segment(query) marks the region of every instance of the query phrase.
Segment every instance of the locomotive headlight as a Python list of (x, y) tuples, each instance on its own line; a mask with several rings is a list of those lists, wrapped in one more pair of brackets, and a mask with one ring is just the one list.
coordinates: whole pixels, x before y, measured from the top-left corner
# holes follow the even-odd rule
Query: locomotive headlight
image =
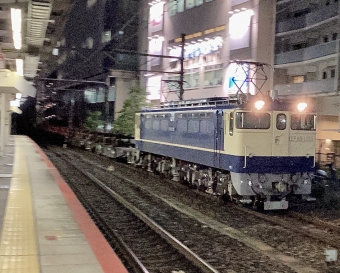
[(248, 185), (251, 186), (252, 186), (252, 181), (248, 181)]
[(262, 109), (265, 103), (263, 100), (258, 100), (260, 101), (256, 101), (255, 104), (255, 108), (258, 110)]
[(307, 103), (303, 102), (300, 102), (297, 106), (298, 111), (300, 112), (304, 111), (307, 107)]

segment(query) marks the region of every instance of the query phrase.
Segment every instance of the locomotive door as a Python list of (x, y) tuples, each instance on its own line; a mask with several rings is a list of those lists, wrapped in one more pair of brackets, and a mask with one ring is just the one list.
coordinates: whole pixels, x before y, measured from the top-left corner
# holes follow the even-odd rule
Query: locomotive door
[(278, 112), (274, 111), (273, 113), (272, 120), (273, 135), (272, 144), (272, 155), (275, 156), (288, 156), (289, 138), (289, 124), (287, 119), (289, 118), (288, 112)]
[(216, 113), (216, 122), (214, 136), (215, 140), (214, 138), (214, 167), (219, 168), (220, 166), (220, 164), (221, 150), (225, 149), (224, 148), (224, 140), (223, 136), (224, 130), (223, 115), (223, 111), (219, 110), (217, 110)]

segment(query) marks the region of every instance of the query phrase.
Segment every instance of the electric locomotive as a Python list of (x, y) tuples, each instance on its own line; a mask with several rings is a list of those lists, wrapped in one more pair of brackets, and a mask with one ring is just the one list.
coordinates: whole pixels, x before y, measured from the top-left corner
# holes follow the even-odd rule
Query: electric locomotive
[(145, 109), (136, 114), (135, 131), (135, 143), (136, 149), (130, 162), (144, 167), (151, 171), (169, 175), (174, 181), (182, 181), (216, 195), (220, 194), (245, 204), (261, 205), (264, 210), (281, 209), (288, 209), (287, 196), (297, 195), (308, 199), (311, 192), (311, 182), (315, 167), (316, 117), (310, 107), (304, 102), (287, 102), (269, 97), (259, 99), (255, 96), (242, 102), (239, 97), (218, 98), (164, 103), (160, 107)]

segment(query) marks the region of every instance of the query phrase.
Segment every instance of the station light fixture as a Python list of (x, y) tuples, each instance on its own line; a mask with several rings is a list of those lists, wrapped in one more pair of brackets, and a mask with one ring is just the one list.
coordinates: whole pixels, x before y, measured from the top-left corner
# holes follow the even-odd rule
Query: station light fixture
[(15, 49), (20, 50), (22, 46), (22, 35), (21, 31), (22, 27), (22, 18), (21, 9), (17, 9), (13, 8), (11, 10), (11, 19), (13, 36), (13, 40)]

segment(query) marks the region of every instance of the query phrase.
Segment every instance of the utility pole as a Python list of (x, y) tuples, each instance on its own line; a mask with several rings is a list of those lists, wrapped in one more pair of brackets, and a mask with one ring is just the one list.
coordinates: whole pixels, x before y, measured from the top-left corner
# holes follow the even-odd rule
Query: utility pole
[(106, 81), (106, 85), (104, 87), (104, 102), (105, 106), (104, 115), (104, 133), (107, 133), (107, 129), (109, 122), (109, 100), (108, 100), (110, 84), (110, 78), (108, 77)]
[(75, 99), (75, 95), (73, 91), (71, 91), (70, 94), (70, 104), (68, 122), (68, 132), (66, 142), (67, 144), (70, 139), (71, 139), (72, 131), (73, 133), (74, 113)]
[(185, 38), (185, 34), (182, 33), (181, 36), (181, 56), (180, 63), (181, 67), (180, 72), (180, 83), (179, 81), (180, 87), (180, 92), (179, 99), (182, 100), (183, 100), (184, 88), (184, 54)]

